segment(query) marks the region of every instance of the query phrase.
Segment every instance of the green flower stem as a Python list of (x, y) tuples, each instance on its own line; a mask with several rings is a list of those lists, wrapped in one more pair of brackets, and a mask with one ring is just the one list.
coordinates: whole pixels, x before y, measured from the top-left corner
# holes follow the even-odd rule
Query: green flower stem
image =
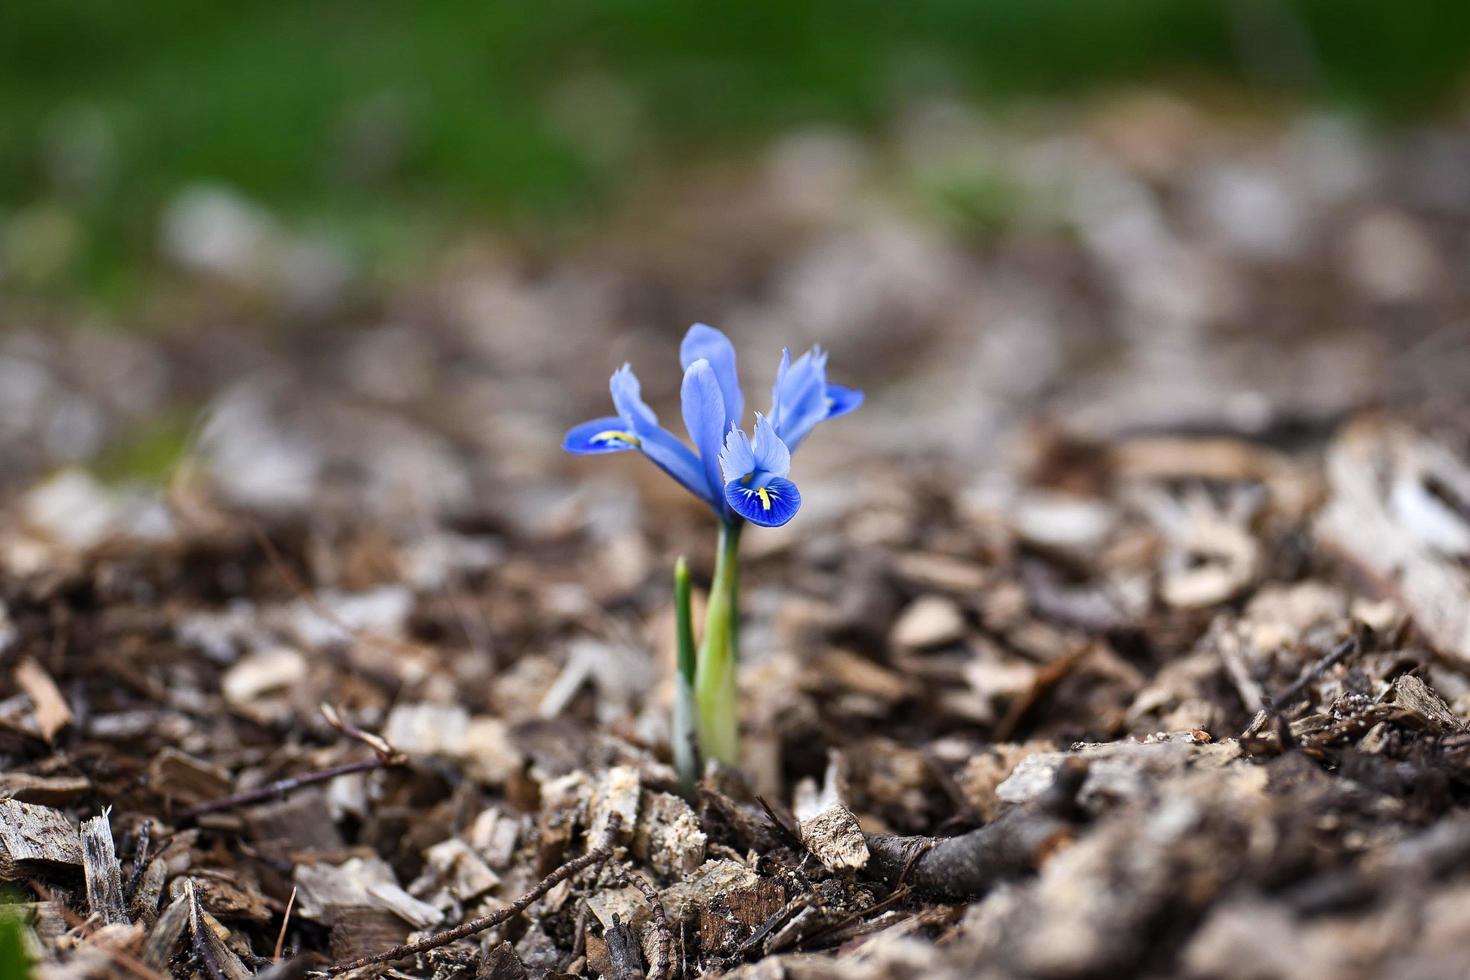
[(714, 578), (707, 606), (705, 627), (696, 668), (695, 687), (698, 711), (699, 749), (706, 759), (715, 759), (730, 767), (739, 766), (739, 729), (737, 676), (738, 646), (738, 548), (741, 524), (726, 524), (722, 526)]
[(677, 669), (671, 740), (674, 763), (682, 786), (686, 794), (692, 793), (700, 773), (696, 720), (698, 715), (694, 692), (697, 659), (692, 624), (690, 580), (686, 560), (680, 555), (675, 566), (675, 600), (677, 647)]

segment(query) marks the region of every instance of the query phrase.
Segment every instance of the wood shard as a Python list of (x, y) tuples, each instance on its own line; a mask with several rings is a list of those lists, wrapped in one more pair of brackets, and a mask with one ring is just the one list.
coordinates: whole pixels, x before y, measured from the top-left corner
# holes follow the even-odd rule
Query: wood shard
[(108, 924), (130, 924), (123, 896), (120, 865), (116, 857), (108, 810), (84, 822), (80, 830), (87, 898), (92, 914)]
[(424, 851), (425, 865), (423, 873), (407, 888), (411, 894), (440, 909), (449, 909), (457, 903), (463, 903), (479, 896), (499, 884), (500, 878), (466, 842), (456, 837), (451, 837)]
[(196, 758), (170, 746), (160, 751), (149, 765), (150, 783), (155, 790), (176, 804), (189, 805), (223, 797), (231, 791), (231, 778), (225, 770)]
[(617, 833), (620, 841), (626, 843), (632, 839), (637, 823), (639, 805), (641, 797), (641, 778), (637, 768), (630, 766), (615, 766), (607, 771), (600, 781), (590, 805), (588, 838), (594, 847), (605, 838), (614, 815), (619, 818)]
[(333, 958), (339, 961), (347, 961), (383, 952), (400, 944), (406, 938), (407, 930), (401, 917), (386, 908), (375, 906), (348, 906), (330, 908), (331, 932), (330, 943)]
[(392, 912), (416, 929), (424, 929), (442, 922), (445, 916), (438, 908), (419, 900), (397, 885), (385, 882), (377, 882), (367, 886), (367, 892), (380, 907)]
[(354, 857), (338, 865), (322, 863), (296, 865), (294, 879), (298, 889), (295, 910), (301, 917), (320, 922), (328, 922), (328, 909), (333, 907), (370, 906), (375, 904), (368, 890), (374, 884), (397, 884), (393, 871), (385, 861), (377, 857), (367, 858)]
[(0, 800), (0, 880), (12, 881), (21, 879), (55, 866), (79, 867), (82, 863), (82, 850), (76, 829), (61, 811), (47, 807), (10, 800)]
[(30, 698), (34, 706), (36, 724), (41, 734), (49, 743), (58, 732), (72, 722), (73, 715), (68, 704), (50, 675), (32, 658), (26, 657), (16, 666), (14, 674), (16, 683)]
[(503, 941), (482, 956), (476, 970), (476, 980), (527, 980), (528, 974), (515, 949), (509, 942)]
[(0, 799), (15, 799), (23, 802), (51, 806), (62, 805), (73, 801), (91, 789), (92, 784), (87, 778), (80, 776), (43, 776), (19, 772), (0, 774)]
[(631, 847), (634, 856), (646, 861), (661, 874), (679, 876), (692, 872), (703, 863), (708, 839), (691, 807), (682, 799), (667, 793), (644, 791), (639, 818)]
[(785, 894), (780, 884), (773, 879), (763, 878), (751, 886), (730, 890), (715, 897), (700, 909), (699, 930), (702, 945), (706, 950), (728, 955), (756, 929), (782, 909), (785, 903)]
[(825, 867), (833, 871), (854, 871), (862, 868), (868, 861), (870, 854), (856, 816), (845, 806), (839, 803), (831, 806), (812, 818), (801, 822), (800, 827), (802, 842)]
[(918, 599), (905, 609), (893, 626), (890, 635), (891, 644), (900, 648), (919, 649), (942, 646), (962, 639), (966, 629), (962, 611), (953, 600), (939, 595), (928, 595)]
[(1466, 728), (1466, 722), (1456, 714), (1442, 698), (1418, 676), (1411, 674), (1404, 674), (1395, 679), (1392, 685), (1390, 697), (1395, 704), (1411, 713), (1422, 727), (1443, 733), (1463, 732)]
[(1370, 419), (1350, 426), (1331, 448), (1326, 464), (1332, 496), (1316, 520), (1315, 532), (1320, 541), (1350, 559), (1384, 589), (1400, 598), (1419, 628), (1441, 653), (1464, 664), (1470, 663), (1470, 573), (1455, 552), (1455, 529), (1465, 527), (1453, 519), (1431, 520), (1425, 515), (1438, 514), (1421, 490), (1432, 479), (1454, 487), (1470, 479), (1465, 463), (1403, 426)]
[(141, 956), (145, 965), (161, 973), (165, 972), (180, 938), (188, 924), (190, 915), (190, 902), (187, 894), (180, 894), (163, 911), (145, 939)]
[(744, 864), (728, 859), (709, 860), (693, 873), (660, 893), (660, 900), (673, 921), (682, 921), (690, 918), (717, 896), (740, 889), (753, 887), (759, 879), (755, 873)]

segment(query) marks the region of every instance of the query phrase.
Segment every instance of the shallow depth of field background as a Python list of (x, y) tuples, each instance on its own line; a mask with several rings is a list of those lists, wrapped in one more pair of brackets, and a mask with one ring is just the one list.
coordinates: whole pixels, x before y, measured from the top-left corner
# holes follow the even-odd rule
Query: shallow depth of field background
[[(445, 466), (546, 472), (559, 428), (603, 407), (602, 380), (624, 358), (638, 362), (651, 396), (665, 406), (676, 384), (668, 349), (690, 320), (706, 319), (734, 332), (757, 390), (767, 384), (781, 344), (830, 346), (835, 374), (875, 390), (868, 422), (837, 437), (867, 448), (937, 449), (967, 461), (989, 451), (1008, 422), (1044, 415), (1100, 431), (1166, 425), (1272, 431), (1329, 419), (1355, 405), (1448, 388), (1465, 361), (1463, 275), (1470, 267), (1470, 7), (1424, 3), (933, 0), (904, 4), (812, 0), (691, 6), (672, 2), (146, 4), (17, 0), (0, 9), (0, 444), (9, 486), (78, 461), (109, 481), (156, 481), (203, 440), (216, 449), (264, 426), (310, 440), (290, 401), (317, 395), (393, 417), (411, 456), (441, 439)], [(276, 504), (332, 466), (288, 460), (252, 478)], [(413, 491), (465, 501), (475, 475)]]

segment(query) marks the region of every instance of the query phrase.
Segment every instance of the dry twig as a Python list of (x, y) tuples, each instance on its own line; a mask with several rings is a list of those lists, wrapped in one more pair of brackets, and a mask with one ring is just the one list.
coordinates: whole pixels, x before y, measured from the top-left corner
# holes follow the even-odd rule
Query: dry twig
[(319, 707), (328, 723), (339, 732), (365, 744), (373, 750), (374, 758), (321, 769), (278, 780), (257, 788), (197, 804), (181, 812), (178, 817), (183, 820), (276, 798), (298, 789), (354, 773), (371, 771), (403, 765), (408, 759), (380, 736), (362, 731), (343, 719), (334, 707), (324, 703)]
[(644, 876), (629, 868), (624, 870), (622, 877), (640, 891), (651, 908), (655, 930), (658, 936), (657, 958), (651, 967), (649, 975), (652, 980), (660, 980), (668, 976), (671, 966), (672, 937), (666, 913), (655, 888)]

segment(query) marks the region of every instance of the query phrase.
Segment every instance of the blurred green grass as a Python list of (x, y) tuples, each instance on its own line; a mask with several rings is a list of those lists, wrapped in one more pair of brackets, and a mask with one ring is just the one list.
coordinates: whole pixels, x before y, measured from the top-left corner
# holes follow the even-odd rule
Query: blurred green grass
[[(177, 188), (203, 179), (232, 186), (292, 221), (330, 229), (370, 256), (389, 258), (410, 250), (426, 231), (478, 220), (534, 227), (585, 215), (642, 168), (733, 150), (783, 126), (822, 119), (860, 126), (881, 122), (916, 94), (934, 90), (979, 99), (1068, 94), (1114, 84), (1209, 80), (1350, 105), (1391, 118), (1428, 111), (1461, 95), (1470, 58), (1470, 5), (1411, 0), (909, 0), (751, 0), (694, 4), (664, 0), (556, 0), (540, 3), (450, 0), (428, 3), (273, 0), (217, 5), (170, 0), (12, 0), (0, 6), (0, 222), (50, 207), (71, 221), (20, 223), (56, 237), (62, 267), (37, 277), (36, 286), (126, 301), (157, 269), (157, 215)], [(102, 133), (100, 174), (57, 172), (54, 147), (88, 150), (88, 133)], [(629, 123), (609, 147), (584, 137), (621, 113)]]

